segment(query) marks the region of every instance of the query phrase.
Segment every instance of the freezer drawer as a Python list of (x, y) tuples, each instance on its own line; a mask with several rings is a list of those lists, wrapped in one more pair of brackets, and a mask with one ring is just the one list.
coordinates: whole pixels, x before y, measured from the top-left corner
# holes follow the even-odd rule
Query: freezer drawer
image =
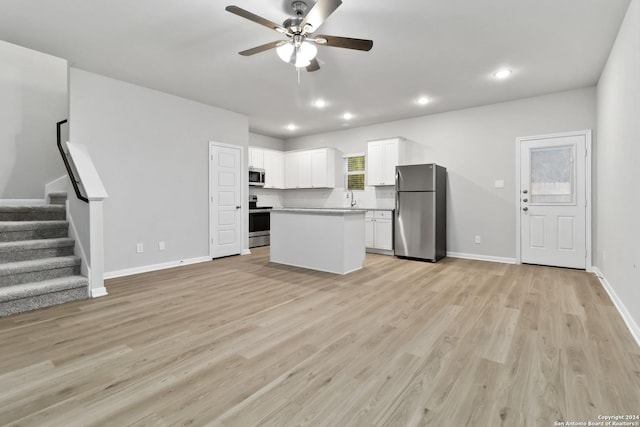
[(394, 247), (396, 255), (414, 258), (436, 260), (436, 192), (396, 192), (397, 201), (395, 215), (395, 230)]

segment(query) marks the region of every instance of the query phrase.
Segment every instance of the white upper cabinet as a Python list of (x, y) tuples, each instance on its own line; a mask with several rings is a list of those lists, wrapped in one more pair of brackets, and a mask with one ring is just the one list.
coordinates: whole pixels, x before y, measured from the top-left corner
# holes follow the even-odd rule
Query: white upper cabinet
[(291, 152), (289, 153), (285, 153), (284, 169), (284, 183), (286, 189), (294, 188), (298, 187), (298, 152)]
[(265, 183), (264, 188), (284, 189), (284, 153), (280, 151), (255, 147), (248, 147), (248, 164), (249, 168), (265, 169)]
[(310, 151), (303, 151), (298, 153), (298, 162), (297, 166), (298, 170), (298, 179), (297, 188), (312, 188), (312, 155)]
[(248, 152), (248, 166), (252, 168), (265, 169), (264, 160), (264, 152), (265, 150), (258, 148), (253, 147), (249, 147)]
[(336, 151), (331, 148), (320, 148), (322, 149), (306, 150), (285, 153), (285, 188), (334, 188), (336, 177)]
[(395, 167), (404, 164), (405, 158), (406, 141), (402, 138), (392, 138), (388, 139), (368, 142), (367, 151), (367, 182), (369, 186), (374, 186), (395, 185)]
[(284, 153), (273, 150), (264, 150), (263, 156), (264, 158), (265, 180), (265, 188), (284, 189)]

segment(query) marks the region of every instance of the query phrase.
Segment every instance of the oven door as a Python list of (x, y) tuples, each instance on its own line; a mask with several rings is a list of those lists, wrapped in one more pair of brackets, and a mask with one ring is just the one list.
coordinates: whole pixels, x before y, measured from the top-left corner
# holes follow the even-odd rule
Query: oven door
[(270, 244), (270, 212), (267, 210), (249, 210), (249, 247), (251, 248), (261, 246), (265, 246)]

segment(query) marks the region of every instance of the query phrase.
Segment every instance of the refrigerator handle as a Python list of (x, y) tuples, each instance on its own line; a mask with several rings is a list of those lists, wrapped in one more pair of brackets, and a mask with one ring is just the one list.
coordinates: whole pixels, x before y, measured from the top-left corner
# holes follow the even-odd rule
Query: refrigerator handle
[(396, 168), (395, 181), (395, 191), (397, 192), (399, 188), (399, 183), (400, 175), (398, 170)]
[(396, 210), (395, 215), (398, 216), (399, 214), (399, 194), (400, 193), (396, 192), (395, 203)]

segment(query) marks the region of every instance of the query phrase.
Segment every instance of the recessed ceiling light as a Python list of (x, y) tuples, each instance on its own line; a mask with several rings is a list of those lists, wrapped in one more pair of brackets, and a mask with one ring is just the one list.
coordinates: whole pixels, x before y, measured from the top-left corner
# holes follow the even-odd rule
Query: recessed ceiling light
[(512, 70), (508, 69), (502, 69), (497, 71), (492, 75), (496, 78), (499, 79), (505, 79), (512, 75)]
[(420, 105), (427, 105), (430, 101), (431, 100), (427, 97), (423, 96), (416, 100), (416, 103)]
[(322, 108), (326, 107), (327, 104), (325, 100), (323, 99), (317, 99), (313, 104), (314, 106), (318, 108)]
[(295, 130), (297, 128), (295, 124), (292, 123), (287, 125), (287, 129), (291, 131)]
[(345, 112), (342, 117), (343, 117), (344, 120), (350, 120), (354, 117), (353, 116), (350, 112)]

